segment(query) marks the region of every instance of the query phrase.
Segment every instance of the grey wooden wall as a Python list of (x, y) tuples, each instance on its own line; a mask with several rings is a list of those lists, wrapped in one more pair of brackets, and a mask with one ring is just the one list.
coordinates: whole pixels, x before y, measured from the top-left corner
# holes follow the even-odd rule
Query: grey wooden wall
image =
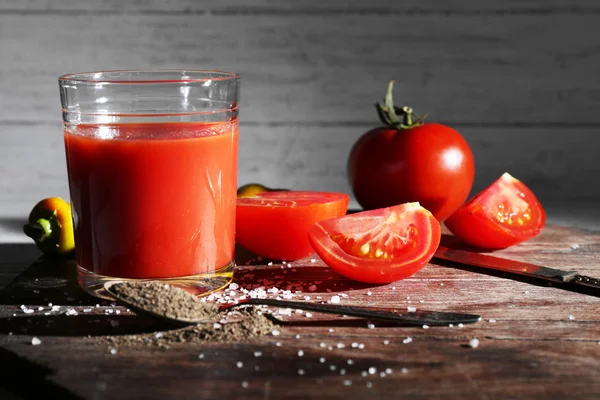
[(352, 144), (363, 132), (379, 124), (372, 104), (382, 99), (388, 80), (396, 79), (395, 100), (409, 104), (422, 113), (429, 112), (431, 120), (449, 124), (462, 133), (474, 150), (477, 171), (474, 191), (479, 190), (506, 171), (526, 182), (543, 201), (600, 199), (599, 129), (600, 125), (600, 4), (597, 0), (409, 1), (356, 0), (332, 1), (305, 0), (159, 1), (1, 0), (0, 5), (0, 216), (25, 215), (36, 200), (51, 195), (68, 196), (57, 82), (62, 73), (103, 69), (142, 68), (169, 68), (220, 69), (236, 71), (243, 76), (239, 184), (254, 181), (302, 189), (350, 191), (346, 178), (346, 159)]

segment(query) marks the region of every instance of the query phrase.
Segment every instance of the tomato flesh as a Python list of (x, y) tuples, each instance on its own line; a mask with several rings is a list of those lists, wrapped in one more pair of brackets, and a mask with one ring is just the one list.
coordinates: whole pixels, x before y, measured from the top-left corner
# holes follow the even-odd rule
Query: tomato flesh
[(525, 241), (538, 235), (545, 224), (546, 216), (544, 209), (532, 191), (524, 184), (506, 172), (493, 183), (475, 196), (445, 221), (445, 224), (452, 233), (466, 243), (479, 248), (493, 250), (505, 248)]
[(315, 253), (308, 239), (308, 231), (314, 223), (322, 220), (341, 216), (346, 214), (350, 196), (344, 193), (330, 192), (286, 191), (260, 192), (253, 197), (237, 199), (236, 216), (236, 242), (256, 255), (271, 259), (293, 261)]
[(416, 203), (406, 203), (400, 205), (352, 214), (319, 222), (313, 225), (309, 233), (309, 239), (316, 252), (326, 264), (339, 273), (351, 279), (368, 283), (387, 283), (403, 279), (416, 273), (428, 263), (439, 245), (441, 233), (439, 222), (430, 212)]

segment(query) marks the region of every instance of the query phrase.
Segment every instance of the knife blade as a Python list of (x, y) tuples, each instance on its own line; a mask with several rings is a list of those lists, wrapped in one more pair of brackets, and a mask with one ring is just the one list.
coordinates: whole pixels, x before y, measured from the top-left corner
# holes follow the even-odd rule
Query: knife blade
[(448, 261), (452, 263), (470, 267), (499, 271), (506, 273), (544, 281), (567, 287), (582, 289), (587, 291), (592, 290), (593, 294), (600, 295), (600, 279), (587, 276), (580, 274), (576, 271), (570, 270), (563, 270), (525, 262), (518, 261), (461, 249), (451, 248), (440, 245), (433, 257), (432, 261), (439, 260)]

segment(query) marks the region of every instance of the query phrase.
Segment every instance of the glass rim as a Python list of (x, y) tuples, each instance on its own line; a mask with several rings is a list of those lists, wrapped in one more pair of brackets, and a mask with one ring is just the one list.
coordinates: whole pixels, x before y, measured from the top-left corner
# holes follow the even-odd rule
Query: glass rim
[[(124, 69), (120, 70), (104, 70), (70, 73), (62, 75), (58, 78), (59, 83), (70, 82), (75, 82), (79, 84), (119, 84), (123, 85), (138, 84), (163, 84), (200, 83), (204, 83), (208, 81), (219, 81), (240, 80), (240, 75), (236, 73), (219, 70), (181, 69)], [(136, 80), (112, 79), (104, 76), (111, 73), (141, 73), (149, 75), (148, 76), (173, 73), (174, 75), (172, 79), (140, 79)], [(99, 74), (103, 75), (103, 79), (94, 79), (93, 76)], [(182, 75), (188, 73), (191, 75), (186, 78), (182, 78)], [(212, 76), (208, 75), (215, 74)]]

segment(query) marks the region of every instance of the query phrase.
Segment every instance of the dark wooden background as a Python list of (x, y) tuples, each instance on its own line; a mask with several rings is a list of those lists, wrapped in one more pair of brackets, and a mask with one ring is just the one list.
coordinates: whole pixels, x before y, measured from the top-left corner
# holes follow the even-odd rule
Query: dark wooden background
[(409, 103), (421, 113), (430, 112), (430, 120), (450, 124), (464, 135), (475, 153), (477, 171), (473, 192), (481, 189), (506, 171), (528, 184), (545, 204), (580, 202), (593, 205), (600, 196), (598, 152), (600, 119), (600, 4), (597, 0), (448, 1), (400, 0), (295, 1), (291, 0), (223, 1), (98, 0), (85, 2), (73, 0), (3, 0), (0, 4), (0, 215), (5, 227), (27, 213), (35, 201), (51, 195), (68, 196), (57, 79), (60, 74), (87, 70), (133, 68), (182, 68), (234, 70), (243, 76), (239, 184), (257, 181), (273, 186), (351, 192), (346, 177), (346, 160), (352, 144), (363, 132), (379, 124), (372, 104), (382, 99), (389, 79), (396, 79), (395, 97), (399, 103)]

